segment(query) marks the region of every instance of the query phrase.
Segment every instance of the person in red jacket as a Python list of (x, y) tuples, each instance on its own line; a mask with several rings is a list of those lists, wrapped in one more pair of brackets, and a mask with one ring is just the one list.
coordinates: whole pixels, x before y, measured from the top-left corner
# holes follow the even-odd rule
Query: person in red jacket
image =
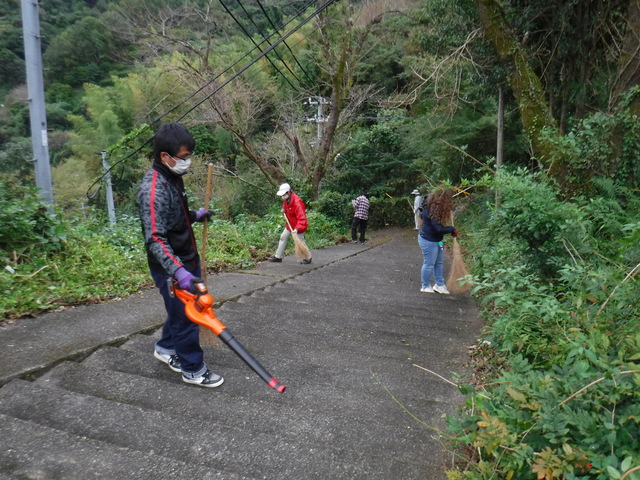
[[(269, 262), (282, 262), (286, 246), (292, 231), (297, 234), (300, 240), (306, 245), (304, 237), (304, 233), (308, 227), (308, 223), (306, 215), (306, 206), (299, 196), (294, 193), (288, 183), (283, 183), (279, 188), (277, 195), (283, 199), (282, 211), (289, 222), (285, 222), (285, 227), (279, 241), (279, 244), (275, 255), (269, 258)], [(302, 259), (301, 263), (309, 265), (312, 261), (312, 257)]]

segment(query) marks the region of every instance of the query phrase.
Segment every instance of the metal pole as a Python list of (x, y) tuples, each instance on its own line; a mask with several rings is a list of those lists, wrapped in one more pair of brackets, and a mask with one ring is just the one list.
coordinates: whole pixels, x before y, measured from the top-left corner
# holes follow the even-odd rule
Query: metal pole
[(38, 4), (37, 0), (21, 0), (25, 57), (29, 103), (32, 144), (35, 163), (36, 184), (40, 191), (40, 195), (44, 202), (49, 204), (51, 211), (53, 206), (53, 198), (48, 143), (42, 62), (42, 53)]
[(105, 170), (105, 175), (104, 175), (106, 186), (106, 196), (108, 213), (110, 225), (113, 227), (116, 222), (115, 210), (114, 205), (113, 195), (111, 179), (110, 166), (107, 159), (107, 155), (106, 151), (101, 151), (102, 157), (103, 167)]

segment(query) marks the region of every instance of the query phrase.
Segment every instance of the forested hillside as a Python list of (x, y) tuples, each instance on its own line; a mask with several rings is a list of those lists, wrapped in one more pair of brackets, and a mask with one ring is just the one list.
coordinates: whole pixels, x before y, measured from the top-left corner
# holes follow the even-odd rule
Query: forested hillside
[[(575, 1), (437, 0), (366, 1), (154, 0), (42, 1), (40, 7), (49, 145), (56, 212), (50, 215), (35, 195), (19, 1), (0, 0), (0, 208), (0, 257), (6, 266), (0, 275), (3, 318), (32, 314), (79, 301), (97, 301), (131, 292), (144, 283), (134, 205), (137, 185), (149, 162), (149, 141), (160, 122), (181, 121), (197, 138), (194, 167), (186, 179), (191, 198), (203, 202), (208, 162), (214, 165), (213, 201), (218, 231), (210, 268), (231, 268), (265, 259), (277, 236), (279, 209), (273, 195), (278, 184), (287, 180), (308, 203), (317, 227), (310, 240), (315, 247), (339, 240), (352, 214), (350, 200), (364, 189), (372, 196), (371, 228), (409, 225), (413, 217), (407, 200), (415, 187), (425, 194), (440, 183), (456, 188), (456, 219), (474, 290), (488, 329), (473, 353), (474, 377), (459, 380), (468, 397), (467, 409), (449, 423), (450, 479), (640, 479), (640, 111), (640, 0)], [(111, 162), (118, 226), (106, 229), (102, 150)], [(85, 271), (98, 279), (80, 289)]]

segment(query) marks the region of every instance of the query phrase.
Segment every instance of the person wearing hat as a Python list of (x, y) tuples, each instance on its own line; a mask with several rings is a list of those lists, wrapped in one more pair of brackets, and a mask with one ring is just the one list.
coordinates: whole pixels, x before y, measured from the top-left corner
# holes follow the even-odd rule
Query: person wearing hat
[(423, 202), (423, 198), (420, 193), (419, 189), (414, 189), (411, 193), (412, 195), (416, 195), (413, 208), (414, 214), (415, 226), (415, 230), (419, 230), (421, 226), (421, 210)]
[[(308, 227), (308, 223), (306, 215), (306, 206), (299, 196), (291, 190), (291, 187), (287, 182), (280, 185), (277, 195), (283, 199), (283, 203), (282, 210), (289, 222), (285, 222), (285, 226), (280, 238), (278, 247), (274, 256), (267, 259), (271, 262), (282, 262), (286, 246), (292, 231), (297, 234), (302, 243), (306, 245), (304, 238), (304, 233)], [(301, 263), (309, 265), (312, 261), (312, 257), (302, 259)]]

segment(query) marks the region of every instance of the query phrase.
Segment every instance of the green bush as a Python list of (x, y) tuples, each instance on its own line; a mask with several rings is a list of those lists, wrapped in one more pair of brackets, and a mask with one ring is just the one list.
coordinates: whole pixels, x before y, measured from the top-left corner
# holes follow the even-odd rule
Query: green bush
[(12, 260), (19, 263), (27, 259), (34, 253), (52, 252), (60, 250), (66, 233), (64, 223), (51, 212), (47, 206), (42, 203), (35, 188), (22, 186), (14, 184), (6, 185), (0, 178), (0, 258), (6, 262)]
[[(616, 479), (640, 463), (640, 291), (638, 287), (640, 221), (637, 195), (626, 188), (599, 178), (592, 187), (601, 195), (561, 201), (554, 187), (538, 175), (519, 172), (503, 174), (493, 186), (499, 193), (500, 203), (485, 217), (476, 218), (464, 245), (473, 251), (474, 295), (481, 299), (482, 313), (487, 323), (484, 341), (503, 369), (497, 378), (485, 379), (486, 385), (467, 385), (460, 388), (469, 395), (464, 413), (448, 419), (450, 431), (454, 433), (453, 449), (460, 455), (472, 445), (475, 455), (447, 473), (453, 479)], [(626, 479), (640, 479), (639, 473), (631, 473)], [(477, 366), (487, 361), (477, 358)]]

